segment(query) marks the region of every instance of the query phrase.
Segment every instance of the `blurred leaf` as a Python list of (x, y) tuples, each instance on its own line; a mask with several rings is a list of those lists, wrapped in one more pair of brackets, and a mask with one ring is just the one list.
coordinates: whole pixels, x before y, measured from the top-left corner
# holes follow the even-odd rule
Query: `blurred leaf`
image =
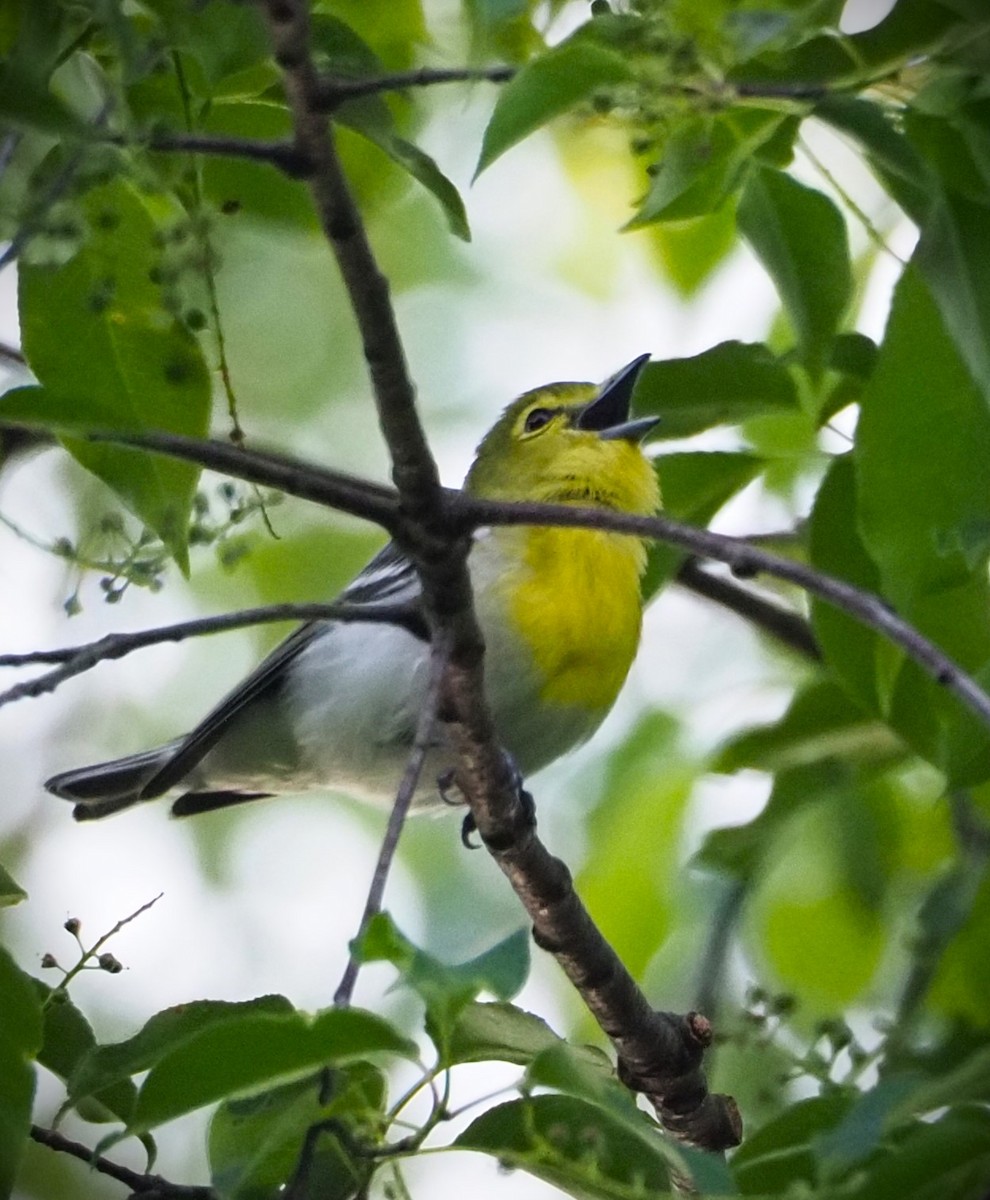
[(306, 1197), (322, 1200), (347, 1200), (366, 1179), (372, 1169), (370, 1160), (352, 1158), (341, 1139), (333, 1136), (331, 1123), (356, 1114), (360, 1123), (382, 1114), (385, 1093), (384, 1076), (369, 1064), (359, 1063), (316, 1078), (307, 1079), (240, 1100), (226, 1100), (211, 1119), (208, 1144), (212, 1186), (224, 1200), (272, 1200), (297, 1172), (304, 1142), (312, 1128), (323, 1123), (324, 1130), (316, 1144), (314, 1169), (308, 1172)]
[[(205, 155), (202, 167), (203, 195), (223, 214), (216, 220), (229, 221), (241, 216), (260, 217), (298, 230), (314, 232), (318, 229), (318, 221), (305, 182), (291, 179), (273, 165), (229, 156)], [(291, 117), (283, 104), (257, 99), (250, 101), (217, 101), (211, 105), (202, 122), (202, 131), (207, 134), (273, 141), (291, 136)]]
[(808, 805), (815, 805), (849, 785), (849, 774), (833, 760), (827, 760), (778, 770), (768, 802), (757, 816), (745, 824), (717, 828), (708, 834), (696, 856), (695, 862), (728, 873), (748, 885), (755, 880), (779, 844), (783, 832), (798, 812)]
[[(146, 7), (157, 15), (170, 45), (193, 56), (202, 73), (202, 86), (196, 88), (212, 98), (220, 81), (269, 58), (271, 53), (261, 12), (249, 5), (232, 6), (224, 0), (207, 0), (192, 7), (184, 0), (146, 0)], [(196, 83), (196, 72), (186, 76)]]
[(855, 1184), (842, 1192), (851, 1200), (957, 1200), (983, 1200), (990, 1171), (990, 1115), (985, 1108), (972, 1106), (951, 1109), (932, 1123), (919, 1122), (903, 1132), (888, 1148), (862, 1170)]
[(670, 932), (682, 826), (696, 776), (697, 766), (686, 760), (676, 741), (678, 726), (663, 713), (645, 715), (622, 746), (613, 752), (599, 801), (588, 817), (589, 856), (577, 879), (577, 889), (600, 928), (630, 971), (638, 978)]
[(754, 57), (731, 73), (732, 79), (747, 79), (787, 81), (805, 85), (826, 83), (864, 86), (873, 77), (894, 72), (914, 58), (935, 47), (958, 20), (948, 6), (935, 0), (899, 0), (886, 16), (870, 28), (851, 36), (838, 36), (830, 29), (800, 42), (792, 48)]
[(990, 409), (990, 209), (946, 190), (936, 194), (913, 259), (923, 275), (939, 309), (946, 330), (953, 340), (957, 351), (982, 391), (984, 407)]
[[(790, 820), (781, 822), (772, 839), (765, 835), (758, 863), (760, 870), (750, 899), (746, 933), (748, 950), (767, 963), (776, 985), (799, 996), (803, 1018), (829, 1014), (852, 1003), (872, 986), (886, 946), (886, 931), (878, 907), (854, 888), (848, 856), (860, 852), (841, 837), (848, 812), (860, 801), (854, 782), (845, 771), (837, 771), (830, 787), (827, 773), (821, 768), (804, 768), (806, 790), (795, 790), (802, 778), (798, 772), (787, 773)], [(868, 862), (874, 862), (874, 847), (867, 846)], [(784, 777), (778, 777), (775, 795)], [(807, 803), (815, 797), (825, 803)]]
[(27, 898), (27, 892), (18, 884), (4, 867), (0, 863), (0, 907), (12, 906), (18, 904)]
[[(64, 1082), (68, 1081), (85, 1055), (96, 1047), (96, 1037), (88, 1020), (65, 992), (53, 993), (53, 989), (41, 981), (33, 980), (37, 995), (43, 1006), (44, 1032), (43, 1043), (37, 1057), (39, 1062)], [(103, 1122), (115, 1120), (126, 1122), (132, 1112), (137, 1090), (131, 1079), (120, 1079), (91, 1097), (82, 1097), (77, 1106), (85, 1120)]]
[(649, 191), (626, 229), (637, 229), (659, 221), (680, 221), (709, 214), (721, 208), (743, 183), (754, 155), (776, 132), (785, 118), (780, 112), (736, 108), (715, 117), (696, 117), (680, 122), (664, 145), (662, 155), (653, 172)]
[(944, 949), (929, 993), (929, 1007), (938, 1012), (962, 1019), (984, 1030), (990, 1023), (990, 956), (985, 952), (990, 940), (990, 876), (984, 868), (976, 892), (958, 928)]
[(95, 1095), (111, 1085), (148, 1069), (178, 1047), (211, 1027), (245, 1015), (292, 1014), (294, 1010), (286, 997), (271, 995), (244, 1002), (212, 1001), (196, 1001), (166, 1009), (152, 1016), (134, 1037), (119, 1043), (97, 1046), (81, 1060), (68, 1083), (69, 1100), (73, 1102), (84, 1096)]
[(843, 216), (829, 198), (780, 171), (762, 167), (751, 174), (737, 211), (738, 226), (770, 275), (796, 329), (802, 354), (813, 376), (822, 371), (839, 326), (852, 298), (852, 282), (847, 232)]
[[(758, 475), (764, 464), (760, 458), (749, 454), (721, 452), (691, 452), (659, 456), (655, 461), (660, 481), (665, 513), (698, 526), (706, 526), (723, 506)], [(649, 546), (647, 567), (642, 584), (644, 598), (652, 597), (674, 575), (686, 554), (674, 547), (655, 542)]]
[(891, 1075), (883, 1079), (858, 1097), (834, 1128), (817, 1138), (816, 1155), (827, 1172), (834, 1173), (837, 1168), (846, 1169), (871, 1154), (885, 1134), (894, 1115), (903, 1108), (905, 1101), (916, 1092), (919, 1081), (918, 1075)]
[(630, 68), (621, 56), (589, 40), (576, 40), (572, 38), (530, 62), (500, 91), (493, 114), (485, 131), (475, 178), (506, 151), (552, 119), (591, 97), (597, 89), (627, 82), (631, 78)]
[(941, 1076), (918, 1082), (917, 1088), (911, 1095), (911, 1112), (920, 1113), (932, 1112), (944, 1106), (971, 1102), (990, 1103), (990, 1046), (985, 1046), (970, 1055), (957, 1067)]
[(783, 1194), (801, 1184), (812, 1189), (817, 1181), (818, 1167), (813, 1147), (814, 1139), (824, 1131), (833, 1129), (849, 1108), (851, 1101), (847, 1095), (837, 1091), (830, 1094), (797, 1101), (778, 1116), (747, 1136), (743, 1144), (732, 1157), (733, 1175), (743, 1195), (776, 1193)]
[(691, 298), (708, 281), (736, 244), (736, 227), (735, 206), (730, 200), (715, 209), (701, 216), (679, 222), (672, 221), (655, 223), (650, 230), (651, 242), (666, 277), (684, 298)]
[(256, 1013), (244, 1012), (204, 1028), (158, 1058), (141, 1087), (128, 1129), (132, 1133), (151, 1129), (232, 1094), (263, 1088), (330, 1064), (348, 1063), (374, 1052), (416, 1058), (416, 1047), (388, 1022), (374, 1014), (355, 1009), (327, 1009), (311, 1017), (301, 1013)]
[(641, 371), (636, 388), (636, 411), (659, 414), (663, 420), (652, 436), (656, 438), (683, 438), (719, 424), (737, 424), (758, 413), (798, 410), (796, 389), (791, 374), (766, 346), (729, 341), (721, 343), (695, 356), (651, 362)]
[(831, 95), (816, 105), (815, 115), (859, 143), (865, 151), (868, 162), (889, 193), (911, 218), (919, 224), (923, 223), (929, 207), (932, 191), (931, 173), (916, 149), (895, 122), (890, 112), (883, 105), (857, 97)]
[(35, 1086), (35, 1075), (32, 1062), (42, 1043), (42, 1013), (31, 978), (21, 971), (7, 952), (0, 946), (0, 1010), (4, 1014), (0, 1024), (0, 1200), (7, 1200), (13, 1189), (18, 1166), (28, 1137)]
[(903, 755), (903, 744), (882, 724), (865, 716), (863, 712), (835, 682), (826, 679), (814, 681), (795, 696), (783, 718), (770, 724), (741, 732), (721, 747), (710, 769), (729, 774), (745, 767), (774, 773), (816, 763), (831, 757), (875, 763), (886, 763)]
[[(20, 389), (2, 398), (0, 411), (10, 419), (34, 421), (59, 430), (84, 427), (132, 431), (158, 430), (205, 437), (209, 421), (211, 386), (208, 368), (196, 339), (163, 308), (160, 288), (151, 279), (161, 256), (154, 243), (156, 225), (148, 200), (120, 179), (89, 192), (82, 204), (90, 235), (82, 249), (67, 263), (55, 269), (22, 264), (19, 279), (19, 302), (24, 352), (42, 387)], [(188, 570), (187, 525), (199, 472), (193, 465), (110, 446), (68, 441), (73, 456), (115, 490), (126, 505), (165, 542), (183, 571)]]

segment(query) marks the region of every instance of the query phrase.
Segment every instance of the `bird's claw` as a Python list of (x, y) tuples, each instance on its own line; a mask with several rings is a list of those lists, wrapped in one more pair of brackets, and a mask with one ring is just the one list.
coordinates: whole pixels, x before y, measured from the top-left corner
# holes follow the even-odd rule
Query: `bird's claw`
[[(512, 786), (516, 794), (516, 798), (522, 810), (524, 822), (529, 828), (536, 828), (536, 806), (532, 795), (525, 789), (523, 776), (513, 756), (508, 752), (503, 750), (503, 757), (510, 776)], [(468, 849), (478, 849), (481, 845), (471, 840), (473, 834), (477, 832), (477, 824), (472, 813), (468, 812), (462, 821), (460, 837), (463, 846)], [(437, 784), (446, 803), (451, 803), (443, 788), (443, 775)], [(444, 773), (451, 777), (447, 782), (447, 791), (452, 781), (453, 771)]]

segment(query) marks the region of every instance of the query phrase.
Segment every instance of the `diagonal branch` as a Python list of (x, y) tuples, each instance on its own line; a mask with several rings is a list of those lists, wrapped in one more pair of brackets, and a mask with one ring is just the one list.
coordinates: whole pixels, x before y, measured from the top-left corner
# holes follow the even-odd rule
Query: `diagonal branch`
[[(319, 83), (310, 52), (308, 7), (304, 0), (265, 0), (270, 34), (293, 116), (297, 149), (314, 165), (309, 183), (321, 223), (336, 256), (358, 325), (372, 379), (380, 426), (389, 449), (405, 527), (396, 531), (397, 541), (410, 553), (422, 580), (426, 613), (435, 634), (449, 637), (450, 657), (443, 700), (457, 735), (459, 758), (457, 781), (467, 798), (477, 830), (528, 910), (537, 940), (551, 947), (618, 1050), (627, 1081), (650, 1095), (662, 1120), (680, 1136), (712, 1148), (723, 1148), (739, 1140), (738, 1116), (731, 1101), (710, 1095), (699, 1066), (704, 1042), (676, 1018), (666, 1019), (652, 1010), (583, 908), (561, 863), (559, 872), (539, 841), (497, 737), (484, 692), (482, 668), (484, 645), (474, 612), (467, 563), (472, 528), (441, 521), (445, 496), (416, 409), (387, 285), (375, 261), (361, 219), (346, 182), (325, 117), (315, 110)], [(557, 910), (544, 902), (562, 897), (576, 923), (544, 923)], [(609, 956), (615, 987), (600, 988), (601, 960)]]

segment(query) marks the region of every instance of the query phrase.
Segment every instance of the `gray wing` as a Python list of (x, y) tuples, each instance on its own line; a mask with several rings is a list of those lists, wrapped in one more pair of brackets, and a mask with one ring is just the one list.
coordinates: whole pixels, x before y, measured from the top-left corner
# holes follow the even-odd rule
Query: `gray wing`
[[(282, 642), (178, 744), (177, 749), (160, 771), (151, 776), (141, 789), (140, 799), (149, 799), (159, 796), (182, 781), (222, 737), (232, 719), (246, 707), (281, 687), (290, 664), (312, 641), (333, 624), (333, 620), (315, 620), (301, 625)], [(340, 602), (368, 609), (369, 619), (376, 608), (400, 606), (408, 611), (408, 617), (395, 620), (416, 636), (427, 641), (428, 631), (421, 612), (422, 593), (419, 578), (411, 562), (395, 544), (390, 541), (366, 566), (338, 598)]]

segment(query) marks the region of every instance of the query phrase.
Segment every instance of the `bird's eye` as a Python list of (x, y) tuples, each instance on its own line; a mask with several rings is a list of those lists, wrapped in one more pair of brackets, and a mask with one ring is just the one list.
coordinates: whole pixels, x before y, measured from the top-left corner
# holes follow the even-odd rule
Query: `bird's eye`
[(528, 413), (524, 423), (524, 433), (532, 433), (546, 426), (552, 419), (555, 414), (553, 411), (545, 408), (535, 408)]

